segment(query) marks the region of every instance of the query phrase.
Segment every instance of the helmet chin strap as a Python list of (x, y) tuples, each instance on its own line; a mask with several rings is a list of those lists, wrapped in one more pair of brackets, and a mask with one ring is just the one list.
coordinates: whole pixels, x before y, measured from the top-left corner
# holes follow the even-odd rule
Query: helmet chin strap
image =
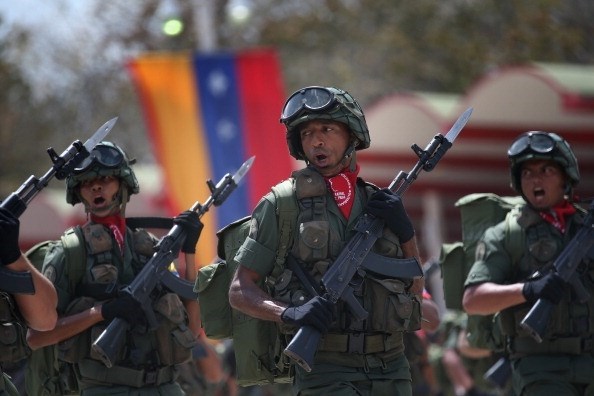
[(349, 165), (349, 169), (352, 173), (356, 168), (356, 157), (355, 153), (357, 144), (358, 146), (358, 141), (353, 141), (347, 148), (343, 156), (343, 168)]
[[(116, 192), (116, 197), (109, 206), (101, 210), (102, 212), (106, 211), (109, 213), (114, 207), (119, 207), (121, 216), (125, 218), (125, 211), (127, 199), (127, 189), (120, 187), (120, 191)], [(85, 213), (90, 213), (97, 214), (92, 211), (90, 206), (87, 201), (83, 200), (81, 196), (81, 201), (83, 202), (85, 209)]]

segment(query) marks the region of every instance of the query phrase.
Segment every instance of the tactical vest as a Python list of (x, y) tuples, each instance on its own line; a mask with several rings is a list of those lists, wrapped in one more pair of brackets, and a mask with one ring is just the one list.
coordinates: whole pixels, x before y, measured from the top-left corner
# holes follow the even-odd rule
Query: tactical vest
[[(370, 316), (362, 321), (356, 319), (342, 301), (337, 302), (335, 321), (320, 343), (316, 357), (317, 362), (325, 362), (361, 367), (365, 362), (364, 355), (374, 354), (388, 362), (403, 352), (403, 332), (420, 329), (420, 301), (414, 294), (407, 292), (413, 280), (397, 279), (379, 279), (368, 274), (352, 283), (355, 288), (354, 293)], [(324, 180), (320, 174), (310, 169), (306, 168), (293, 173), (295, 193), (298, 204), (298, 213), (294, 232), (295, 238), (289, 254), (293, 256), (307, 275), (311, 286), (319, 285), (322, 276), (340, 253), (348, 241), (349, 235), (339, 235), (338, 224), (333, 224), (329, 216), (328, 205), (333, 205)], [(304, 280), (297, 276), (290, 266), (286, 265), (280, 277), (272, 279), (271, 291), (274, 298), (292, 305), (301, 305), (311, 298), (303, 284)], [(388, 257), (402, 258), (403, 254), (397, 237), (386, 228), (383, 235), (376, 243), (374, 251)], [(378, 189), (374, 186), (359, 180), (356, 188), (367, 197)], [(280, 331), (289, 336), (295, 332), (295, 327), (280, 325)]]
[[(196, 341), (188, 326), (187, 314), (182, 302), (175, 293), (162, 293), (153, 300), (153, 308), (160, 324), (155, 331), (149, 331), (143, 326), (135, 326), (128, 330), (125, 346), (115, 365), (109, 369), (101, 363), (100, 357), (90, 347), (106, 327), (107, 323), (99, 323), (86, 331), (59, 344), (59, 353), (60, 359), (77, 365), (79, 378), (83, 388), (91, 384), (101, 383), (134, 387), (155, 386), (175, 380), (177, 373), (173, 366), (191, 360), (191, 351)], [(69, 232), (76, 235), (79, 241), (84, 241), (86, 254), (86, 269), (77, 282), (70, 279), (70, 283), (77, 283), (76, 298), (67, 306), (66, 314), (72, 314), (86, 310), (100, 301), (105, 301), (108, 295), (90, 293), (86, 291), (106, 290), (102, 286), (114, 284), (116, 289), (130, 283), (152, 256), (154, 252), (154, 246), (157, 240), (144, 229), (127, 230), (125, 251), (122, 259), (107, 228), (99, 224), (88, 224), (83, 227), (76, 227)]]
[(5, 363), (18, 361), (28, 356), (30, 351), (26, 342), (26, 335), (27, 329), (22, 318), (19, 313), (14, 298), (8, 293), (4, 292), (0, 292), (0, 364)]
[(16, 305), (14, 298), (8, 293), (0, 291), (0, 394), (13, 395), (18, 395), (18, 392), (2, 368), (3, 364), (17, 362), (26, 357), (30, 354), (30, 350), (26, 341), (26, 335), (27, 329)]
[[(533, 305), (527, 303), (509, 308), (500, 312), (502, 332), (507, 339), (507, 348), (512, 358), (535, 354), (578, 354), (594, 352), (594, 288), (594, 251), (591, 251), (577, 269), (577, 278), (590, 293), (590, 299), (583, 303), (577, 302), (571, 286), (567, 286), (561, 302), (555, 306), (541, 343), (537, 343), (519, 324)], [(511, 255), (522, 258), (514, 262), (514, 278), (511, 283), (524, 281), (536, 271), (546, 272), (583, 223), (584, 215), (581, 211), (570, 217), (566, 225), (567, 232), (563, 235), (551, 225), (542, 219), (539, 214), (525, 205), (517, 224), (522, 228), (524, 235), (523, 253)]]

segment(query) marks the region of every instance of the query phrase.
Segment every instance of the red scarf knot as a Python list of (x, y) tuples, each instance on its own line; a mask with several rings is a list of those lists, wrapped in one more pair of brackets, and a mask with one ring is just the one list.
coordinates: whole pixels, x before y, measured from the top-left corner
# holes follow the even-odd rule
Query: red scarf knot
[(539, 213), (542, 218), (546, 221), (552, 225), (562, 233), (565, 233), (566, 229), (566, 217), (571, 215), (575, 213), (576, 211), (575, 207), (570, 204), (566, 199), (560, 204), (553, 207), (548, 211), (540, 211)]
[(351, 172), (348, 167), (343, 169), (339, 174), (331, 177), (324, 177), (325, 180), (328, 187), (332, 192), (336, 203), (344, 217), (347, 219), (349, 218), (354, 201), (356, 181), (360, 168), (357, 163), (355, 170)]

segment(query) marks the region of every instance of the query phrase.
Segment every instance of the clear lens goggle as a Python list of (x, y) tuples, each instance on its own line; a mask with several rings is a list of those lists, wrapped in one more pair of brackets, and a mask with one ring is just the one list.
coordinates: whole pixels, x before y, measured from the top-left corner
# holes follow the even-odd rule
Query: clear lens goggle
[(547, 154), (552, 152), (556, 147), (556, 143), (554, 139), (547, 134), (539, 132), (529, 132), (529, 133), (517, 139), (508, 150), (508, 157), (515, 157), (523, 154), (529, 151), (533, 153), (542, 154)]
[(93, 165), (97, 164), (103, 167), (112, 169), (120, 167), (124, 161), (124, 158), (121, 152), (116, 148), (109, 146), (100, 144), (93, 149), (88, 157), (83, 160), (81, 164), (72, 171), (76, 174), (83, 173), (90, 169)]
[(339, 101), (338, 97), (328, 89), (323, 87), (313, 86), (311, 87), (304, 88), (292, 94), (287, 100), (283, 108), (281, 116), (281, 122), (286, 123), (290, 123), (305, 110), (312, 112), (322, 112), (336, 105)]

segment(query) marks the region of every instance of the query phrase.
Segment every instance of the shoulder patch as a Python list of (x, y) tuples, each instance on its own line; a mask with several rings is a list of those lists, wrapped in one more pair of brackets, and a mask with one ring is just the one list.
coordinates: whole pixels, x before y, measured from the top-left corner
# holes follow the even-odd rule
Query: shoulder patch
[(259, 227), (258, 222), (255, 218), (252, 218), (250, 221), (250, 227), (249, 234), (248, 236), (253, 239), (257, 239)]
[(54, 266), (52, 265), (48, 265), (45, 269), (43, 275), (53, 283), (55, 283), (56, 277), (56, 270)]
[(484, 259), (486, 252), (486, 246), (484, 242), (483, 241), (479, 241), (477, 244), (475, 251), (475, 261), (481, 261)]

